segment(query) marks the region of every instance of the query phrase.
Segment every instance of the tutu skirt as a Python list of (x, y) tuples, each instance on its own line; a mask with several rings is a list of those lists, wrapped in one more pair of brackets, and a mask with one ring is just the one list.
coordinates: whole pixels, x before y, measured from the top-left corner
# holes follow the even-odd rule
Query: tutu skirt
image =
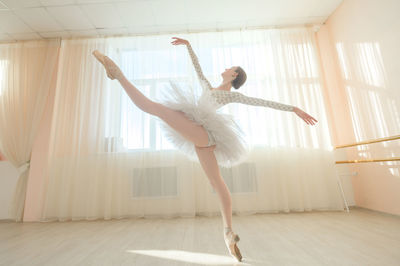
[[(182, 111), (188, 118), (204, 128), (209, 135), (209, 140), (211, 137), (212, 144), (216, 144), (214, 151), (215, 156), (219, 165), (223, 167), (231, 167), (241, 163), (246, 159), (249, 150), (244, 133), (234, 120), (232, 115), (220, 112), (217, 110), (220, 106), (215, 100), (209, 90), (204, 90), (200, 96), (197, 96), (191, 86), (180, 86), (171, 81), (169, 86), (167, 86), (157, 98), (156, 101), (174, 110)], [(199, 162), (193, 143), (185, 138), (162, 120), (157, 117), (159, 121), (164, 135), (176, 148), (182, 152), (192, 161)]]

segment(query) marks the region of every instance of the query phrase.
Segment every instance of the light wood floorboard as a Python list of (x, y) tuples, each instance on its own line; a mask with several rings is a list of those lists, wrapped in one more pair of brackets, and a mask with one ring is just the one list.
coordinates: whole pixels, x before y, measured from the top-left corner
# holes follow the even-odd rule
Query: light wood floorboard
[(322, 211), (269, 214), (260, 214), (248, 216), (233, 216), (233, 229), (241, 238), (238, 244), (243, 256), (243, 263), (238, 263), (228, 254), (223, 239), (221, 217), (207, 217), (160, 219), (132, 219), (37, 223), (16, 223), (4, 221), (0, 222), (0, 265), (138, 265), (160, 265), (164, 266), (175, 265), (336, 265), (344, 266), (349, 265), (400, 265), (400, 217), (381, 213), (361, 208), (353, 207), (349, 212)]

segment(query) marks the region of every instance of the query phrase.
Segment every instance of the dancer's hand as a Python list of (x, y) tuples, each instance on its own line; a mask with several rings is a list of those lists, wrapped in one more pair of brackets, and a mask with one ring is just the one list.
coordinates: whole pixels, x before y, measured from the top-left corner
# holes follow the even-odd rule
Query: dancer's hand
[(316, 123), (314, 122), (318, 122), (316, 119), (311, 116), (300, 109), (296, 107), (294, 107), (293, 111), (308, 124), (313, 125)]
[(179, 45), (183, 44), (186, 45), (190, 43), (187, 41), (188, 40), (178, 38), (176, 37), (172, 37), (172, 39), (176, 39), (175, 41), (171, 42), (173, 45)]

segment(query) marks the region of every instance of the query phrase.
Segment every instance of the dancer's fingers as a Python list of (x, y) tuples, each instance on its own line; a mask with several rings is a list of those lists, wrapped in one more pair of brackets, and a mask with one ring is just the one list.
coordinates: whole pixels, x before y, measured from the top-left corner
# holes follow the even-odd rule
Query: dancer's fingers
[(174, 41), (170, 43), (173, 43), (171, 44), (178, 45), (183, 43), (178, 41)]
[(314, 119), (315, 120), (313, 117), (311, 117), (309, 118), (312, 124), (314, 125), (315, 123)]
[(308, 115), (309, 119), (315, 120), (316, 122), (316, 119), (310, 115)]
[(296, 112), (296, 114), (302, 118), (306, 123), (310, 125), (314, 125), (316, 123), (312, 120), (316, 120), (314, 121), (318, 122), (317, 120), (305, 112), (301, 110), (301, 112)]
[(301, 114), (300, 116), (306, 123), (310, 125), (314, 125), (316, 123), (312, 120), (314, 119), (316, 121), (315, 119), (306, 113)]
[(306, 117), (307, 122), (311, 125), (312, 124), (309, 118), (310, 117)]
[(307, 119), (310, 123), (312, 126), (314, 123), (312, 119), (314, 119), (309, 115), (307, 113)]

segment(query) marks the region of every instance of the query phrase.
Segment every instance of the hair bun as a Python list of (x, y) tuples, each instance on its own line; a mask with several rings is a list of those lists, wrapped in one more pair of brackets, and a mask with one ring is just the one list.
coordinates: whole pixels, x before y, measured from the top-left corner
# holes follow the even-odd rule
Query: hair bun
[(232, 85), (235, 89), (239, 89), (245, 82), (247, 78), (246, 72), (239, 66), (238, 66), (236, 70), (234, 71), (239, 74), (236, 77), (231, 83)]

